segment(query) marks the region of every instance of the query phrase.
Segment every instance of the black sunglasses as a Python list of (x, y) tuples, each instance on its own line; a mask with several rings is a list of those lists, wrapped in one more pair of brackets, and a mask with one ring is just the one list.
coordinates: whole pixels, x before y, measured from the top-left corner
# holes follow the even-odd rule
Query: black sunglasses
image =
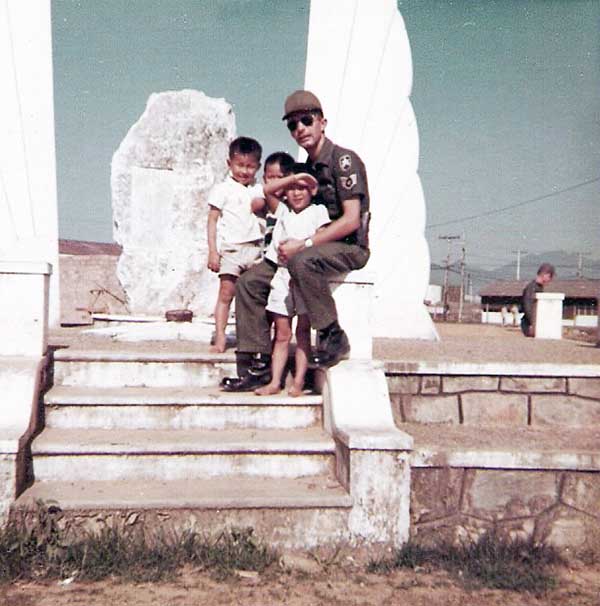
[(313, 125), (314, 121), (314, 116), (310, 114), (306, 114), (297, 119), (290, 119), (287, 123), (287, 127), (292, 134), (297, 128), (300, 121), (304, 126), (309, 127)]

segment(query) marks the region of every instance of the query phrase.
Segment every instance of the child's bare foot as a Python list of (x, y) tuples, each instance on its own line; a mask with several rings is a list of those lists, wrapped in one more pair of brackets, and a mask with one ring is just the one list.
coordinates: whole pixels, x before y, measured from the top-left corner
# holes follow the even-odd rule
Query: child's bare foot
[(288, 388), (288, 395), (292, 397), (298, 397), (302, 395), (303, 393), (303, 388), (294, 384)]
[(273, 395), (279, 393), (281, 389), (279, 384), (270, 383), (266, 385), (255, 390), (255, 394), (260, 395)]
[(214, 344), (209, 347), (209, 352), (212, 353), (224, 353), (226, 349), (226, 340), (223, 336), (223, 338), (215, 338), (215, 340)]

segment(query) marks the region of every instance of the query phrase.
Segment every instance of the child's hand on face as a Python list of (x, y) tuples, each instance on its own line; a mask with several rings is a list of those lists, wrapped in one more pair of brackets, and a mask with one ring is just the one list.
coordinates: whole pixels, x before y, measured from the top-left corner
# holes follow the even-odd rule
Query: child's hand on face
[(299, 173), (294, 177), (296, 177), (295, 182), (308, 188), (309, 189), (313, 189), (318, 188), (318, 182), (315, 177), (307, 173)]
[(216, 251), (209, 252), (207, 266), (210, 270), (216, 273), (220, 270), (220, 254)]

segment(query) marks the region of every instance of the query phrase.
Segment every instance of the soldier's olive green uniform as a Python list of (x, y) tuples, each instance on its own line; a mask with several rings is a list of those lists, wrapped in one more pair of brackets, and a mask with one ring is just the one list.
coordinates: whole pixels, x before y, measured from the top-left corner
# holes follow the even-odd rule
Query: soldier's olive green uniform
[[(325, 139), (321, 152), (315, 162), (307, 161), (312, 167), (319, 184), (318, 192), (312, 202), (326, 205), (332, 222), (343, 215), (343, 201), (355, 198), (360, 199), (361, 227), (340, 241), (331, 242), (307, 248), (294, 255), (288, 262), (288, 270), (295, 281), (305, 302), (312, 327), (319, 330), (328, 326), (338, 318), (328, 283), (329, 277), (364, 267), (369, 258), (368, 241), (369, 196), (366, 172), (362, 160), (352, 151), (333, 144), (329, 139)], [(236, 329), (239, 352), (271, 353), (271, 342), (270, 325), (265, 308), (272, 278), (276, 269), (275, 265), (265, 260), (242, 274), (236, 285)]]

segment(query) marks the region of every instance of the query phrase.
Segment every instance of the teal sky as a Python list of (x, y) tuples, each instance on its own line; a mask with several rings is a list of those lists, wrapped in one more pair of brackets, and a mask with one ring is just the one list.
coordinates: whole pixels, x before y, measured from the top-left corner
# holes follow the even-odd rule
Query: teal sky
[[(536, 252), (560, 249), (600, 256), (599, 210), (600, 181), (581, 185), (600, 176), (600, 3), (596, 0), (399, 0), (399, 7), (406, 23), (413, 52), (414, 72), (413, 100), (421, 139), (420, 171), (426, 198), (432, 261), (441, 261), (447, 250), (439, 235), (465, 234), (470, 263), (491, 268), (512, 261), (515, 248)], [(150, 93), (194, 87), (214, 97), (225, 97), (235, 108), (238, 132), (259, 138), (267, 153), (279, 149), (295, 150), (280, 117), (284, 97), (303, 84), (309, 9), (307, 0), (80, 0), (52, 0), (59, 229), (62, 238), (111, 242), (110, 159), (132, 124), (140, 117)], [(519, 204), (509, 212), (497, 210)]]

